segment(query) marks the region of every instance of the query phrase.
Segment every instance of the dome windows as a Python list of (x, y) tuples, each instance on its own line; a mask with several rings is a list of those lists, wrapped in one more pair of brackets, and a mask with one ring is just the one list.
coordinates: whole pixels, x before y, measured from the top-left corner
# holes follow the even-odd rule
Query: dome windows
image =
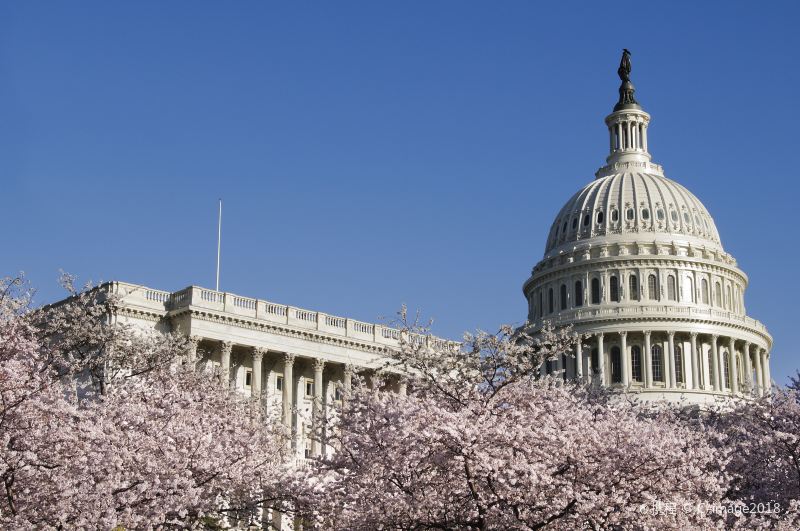
[(611, 211), (611, 221), (615, 223), (619, 221), (619, 212), (616, 208)]
[[(598, 278), (593, 278), (591, 282), (591, 304), (600, 304), (600, 282)], [(611, 277), (615, 279), (617, 277)]]
[(577, 229), (578, 222), (578, 218), (576, 216), (572, 221), (572, 229), (573, 231)]
[(665, 218), (665, 214), (663, 210), (664, 209), (658, 208), (656, 212), (657, 219), (662, 222)]
[(591, 220), (591, 216), (590, 214), (586, 214), (583, 219), (583, 225), (584, 227), (588, 227), (590, 224)]
[(618, 277), (614, 275), (610, 277), (610, 298), (612, 302), (620, 302), (619, 291), (619, 284)]
[(658, 300), (658, 293), (657, 278), (653, 273), (648, 276), (648, 298), (651, 300)]
[(562, 284), (560, 288), (560, 309), (562, 310), (566, 310), (568, 305), (567, 294), (567, 288), (566, 284)]
[(683, 217), (685, 224), (689, 225), (691, 221), (690, 218), (689, 214), (687, 212), (683, 212)]
[(629, 278), (629, 287), (630, 293), (629, 297), (631, 301), (632, 300), (639, 301), (639, 288), (638, 279), (636, 275), (631, 275)]
[(650, 216), (650, 214), (649, 209), (645, 208), (641, 210), (642, 219), (645, 220), (649, 220)]
[(633, 221), (635, 216), (635, 213), (633, 208), (628, 208), (626, 211), (626, 219), (629, 221)]
[(675, 210), (671, 210), (670, 213), (671, 218), (674, 223), (677, 223), (679, 218), (677, 213)]
[(584, 299), (583, 290), (583, 286), (581, 281), (576, 281), (574, 288), (575, 299), (574, 304), (577, 308), (583, 306), (583, 297)]
[(598, 211), (596, 215), (596, 222), (598, 225), (602, 225), (604, 221), (604, 212), (602, 211)]

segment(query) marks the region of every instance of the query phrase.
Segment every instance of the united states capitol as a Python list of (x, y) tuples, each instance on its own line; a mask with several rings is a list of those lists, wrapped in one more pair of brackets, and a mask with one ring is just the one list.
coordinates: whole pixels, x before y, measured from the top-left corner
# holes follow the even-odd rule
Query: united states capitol
[[(662, 166), (652, 161), (648, 141), (649, 115), (637, 101), (630, 77), (630, 59), (626, 51), (620, 65), (619, 100), (605, 119), (609, 155), (593, 180), (572, 196), (557, 213), (546, 239), (544, 255), (522, 286), (528, 309), (525, 328), (535, 334), (547, 321), (557, 326), (570, 325), (586, 338), (573, 354), (545, 363), (540, 371), (625, 391), (643, 399), (699, 404), (734, 397), (760, 396), (769, 390), (771, 337), (764, 325), (746, 314), (745, 297), (748, 277), (724, 249), (717, 227), (705, 205), (681, 184), (666, 177)], [(100, 286), (122, 300), (114, 320), (190, 336), (194, 361), (221, 367), (235, 389), (258, 398), (297, 433), (294, 447), (298, 458), (319, 456), (326, 450), (309, 435), (314, 410), (340, 400), (341, 389), (349, 386), (354, 374), (373, 371), (385, 356), (400, 345), (401, 331), (391, 327), (198, 286), (171, 292), (124, 282), (111, 282)], [(406, 383), (398, 376), (385, 384), (394, 392), (406, 393)], [(441, 347), (446, 341), (433, 337), (413, 336), (406, 339)]]

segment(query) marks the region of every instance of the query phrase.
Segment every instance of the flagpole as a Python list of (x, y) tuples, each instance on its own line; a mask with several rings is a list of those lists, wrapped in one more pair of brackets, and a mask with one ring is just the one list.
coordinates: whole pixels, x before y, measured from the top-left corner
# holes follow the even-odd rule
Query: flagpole
[(218, 222), (218, 239), (217, 252), (216, 275), (216, 284), (215, 291), (219, 291), (220, 260), (221, 246), (221, 229), (222, 207), (222, 201), (220, 197), (219, 201)]

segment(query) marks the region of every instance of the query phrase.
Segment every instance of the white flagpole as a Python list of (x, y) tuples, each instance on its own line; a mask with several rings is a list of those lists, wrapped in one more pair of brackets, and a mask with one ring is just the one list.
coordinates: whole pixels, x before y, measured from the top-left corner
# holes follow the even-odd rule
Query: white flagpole
[(222, 206), (222, 201), (220, 197), (219, 201), (218, 222), (218, 240), (217, 253), (216, 276), (216, 285), (215, 290), (219, 292), (219, 285), (220, 263), (221, 241), (221, 228)]

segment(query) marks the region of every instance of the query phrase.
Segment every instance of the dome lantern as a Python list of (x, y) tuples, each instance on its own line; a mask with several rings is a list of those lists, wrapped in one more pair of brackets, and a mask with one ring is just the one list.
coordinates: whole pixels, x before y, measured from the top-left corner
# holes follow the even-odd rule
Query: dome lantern
[(647, 129), (650, 119), (650, 115), (644, 111), (634, 97), (635, 88), (630, 79), (631, 64), (629, 51), (624, 49), (618, 70), (618, 74), (621, 80), (619, 91), (619, 100), (615, 106), (613, 112), (604, 119), (609, 130), (610, 146), (610, 154), (607, 160), (608, 164), (631, 161), (648, 162), (651, 158), (647, 146)]

